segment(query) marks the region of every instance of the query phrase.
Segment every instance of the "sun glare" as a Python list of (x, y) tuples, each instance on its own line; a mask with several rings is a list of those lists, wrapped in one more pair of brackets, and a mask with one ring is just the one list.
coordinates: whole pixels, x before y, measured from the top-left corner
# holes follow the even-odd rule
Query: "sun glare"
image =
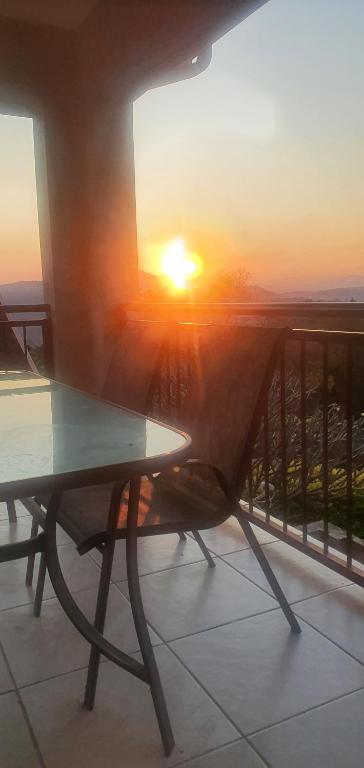
[(161, 263), (161, 272), (168, 277), (176, 289), (181, 290), (186, 288), (189, 280), (193, 279), (199, 275), (201, 270), (201, 260), (198, 255), (187, 251), (183, 239), (176, 239), (166, 245), (162, 252)]

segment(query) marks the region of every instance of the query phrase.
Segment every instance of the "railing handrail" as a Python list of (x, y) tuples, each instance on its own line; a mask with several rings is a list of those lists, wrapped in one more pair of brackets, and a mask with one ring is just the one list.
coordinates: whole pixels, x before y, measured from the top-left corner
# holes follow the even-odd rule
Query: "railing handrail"
[(22, 326), (31, 327), (40, 327), (45, 326), (48, 322), (49, 318), (48, 317), (44, 318), (33, 319), (29, 320), (24, 318), (23, 319), (15, 320), (9, 318), (4, 320), (0, 319), (0, 325), (6, 325), (10, 327), (24, 327)]
[(43, 312), (48, 314), (51, 309), (50, 305), (45, 303), (39, 304), (4, 304), (0, 303), (0, 309), (7, 314), (28, 313), (38, 313)]
[(309, 301), (305, 302), (208, 302), (156, 302), (140, 301), (128, 302), (121, 306), (128, 311), (162, 310), (182, 311), (189, 313), (236, 315), (286, 315), (307, 316), (364, 317), (364, 302), (313, 302)]
[(303, 340), (309, 342), (333, 342), (350, 344), (353, 343), (364, 343), (364, 332), (356, 331), (328, 330), (330, 329), (314, 329), (292, 328), (289, 335), (296, 340), (301, 338)]

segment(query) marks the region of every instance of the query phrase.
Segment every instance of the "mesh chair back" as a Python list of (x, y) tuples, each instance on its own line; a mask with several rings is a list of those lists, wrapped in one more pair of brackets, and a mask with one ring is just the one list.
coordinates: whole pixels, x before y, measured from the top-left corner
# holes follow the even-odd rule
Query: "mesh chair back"
[(165, 323), (147, 321), (129, 320), (123, 327), (107, 372), (101, 394), (103, 398), (130, 409), (147, 415), (149, 408), (149, 402), (153, 386), (153, 381), (161, 356), (166, 335), (167, 327)]
[[(287, 329), (275, 328), (186, 324), (180, 324), (178, 331), (180, 337), (177, 343), (176, 366), (168, 364), (169, 410), (175, 414), (174, 422), (192, 436), (193, 457), (216, 466), (222, 471), (231, 489), (239, 493), (246, 479), (248, 468), (277, 354)], [(165, 409), (161, 416), (167, 421), (172, 421)]]

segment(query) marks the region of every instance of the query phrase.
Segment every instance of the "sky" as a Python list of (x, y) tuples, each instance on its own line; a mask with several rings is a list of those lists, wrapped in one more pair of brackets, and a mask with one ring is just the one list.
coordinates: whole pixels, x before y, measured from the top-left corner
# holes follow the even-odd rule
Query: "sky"
[[(157, 272), (156, 246), (179, 237), (208, 264), (229, 270), (241, 268), (251, 273), (251, 281), (272, 289), (285, 290), (307, 287), (330, 287), (340, 284), (340, 280), (364, 276), (364, 110), (363, 87), (364, 61), (364, 3), (360, 0), (272, 0), (214, 45), (212, 63), (205, 72), (193, 79), (148, 92), (134, 104), (134, 126), (138, 235), (140, 267)], [(35, 191), (32, 128), (30, 120), (0, 117), (0, 282), (41, 277)]]

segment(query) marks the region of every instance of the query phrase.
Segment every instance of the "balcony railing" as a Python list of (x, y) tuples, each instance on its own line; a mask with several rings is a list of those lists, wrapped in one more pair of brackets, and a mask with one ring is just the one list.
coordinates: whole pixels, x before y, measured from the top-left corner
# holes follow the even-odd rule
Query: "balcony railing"
[(300, 330), (292, 331), (283, 349), (271, 387), (260, 434), (255, 448), (245, 496), (252, 519), (263, 527), (358, 583), (364, 584), (364, 333)]
[[(359, 584), (364, 585), (364, 333), (353, 330), (326, 330), (308, 328), (291, 329), (275, 372), (243, 499), (249, 514), (255, 523)], [(345, 304), (226, 305), (140, 304), (128, 305), (127, 311), (147, 318), (197, 322), (266, 323), (292, 325), (304, 317), (306, 324), (364, 328), (364, 305), (349, 302)], [(36, 368), (51, 375), (53, 369), (52, 336), (49, 305), (1, 305), (0, 338), (11, 329), (15, 334), (28, 363), (38, 355)], [(188, 348), (170, 342), (160, 368), (158, 412), (167, 420), (172, 420), (181, 398), (188, 369)], [(40, 345), (29, 345), (29, 333), (37, 327), (41, 335)]]
[[(364, 586), (364, 332), (303, 328), (291, 330), (281, 354), (272, 383), (243, 498), (252, 520), (263, 528), (356, 582)], [(303, 317), (310, 325), (347, 326), (364, 327), (364, 306), (349, 302), (345, 304), (226, 305), (144, 304), (129, 305), (128, 311), (146, 318), (195, 322), (254, 323), (291, 325)], [(161, 365), (158, 409), (166, 420), (172, 419), (183, 394), (188, 368), (188, 346), (172, 337)]]
[(53, 371), (53, 353), (52, 328), (50, 314), (50, 308), (49, 304), (19, 305), (8, 305), (0, 304), (0, 349), (1, 367), (5, 366), (7, 356), (9, 365), (12, 358), (23, 360), (23, 367), (46, 374), (51, 376)]

